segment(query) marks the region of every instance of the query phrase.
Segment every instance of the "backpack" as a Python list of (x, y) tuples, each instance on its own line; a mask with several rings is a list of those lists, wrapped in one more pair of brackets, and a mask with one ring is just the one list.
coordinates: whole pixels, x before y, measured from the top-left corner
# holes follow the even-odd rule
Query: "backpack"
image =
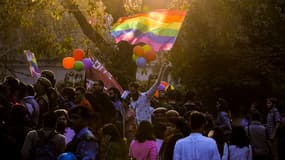
[(33, 150), (32, 155), (34, 155), (33, 158), (35, 160), (56, 160), (57, 156), (56, 151), (56, 146), (51, 140), (54, 136), (58, 134), (57, 132), (53, 131), (47, 136), (45, 136), (43, 131), (39, 130), (37, 130), (37, 133), (39, 137), (39, 141), (36, 144)]

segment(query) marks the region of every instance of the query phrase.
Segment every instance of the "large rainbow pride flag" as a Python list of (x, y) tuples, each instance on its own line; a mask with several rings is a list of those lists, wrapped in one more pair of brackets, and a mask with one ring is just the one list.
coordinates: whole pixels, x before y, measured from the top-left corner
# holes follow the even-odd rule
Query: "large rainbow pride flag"
[(116, 43), (122, 41), (126, 41), (133, 45), (140, 43), (144, 43), (150, 45), (155, 52), (161, 51), (165, 51), (170, 50), (173, 46), (175, 42), (177, 36), (186, 15), (186, 11), (180, 10), (173, 10), (159, 9), (161, 10), (156, 10), (145, 13), (135, 15), (127, 17), (121, 17), (112, 27), (111, 34), (114, 38)]

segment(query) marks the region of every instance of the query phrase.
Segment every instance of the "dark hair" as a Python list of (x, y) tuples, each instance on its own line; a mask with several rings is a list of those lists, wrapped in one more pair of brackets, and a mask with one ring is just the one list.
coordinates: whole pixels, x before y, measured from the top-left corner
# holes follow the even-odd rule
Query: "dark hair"
[(249, 145), (249, 140), (245, 130), (242, 126), (233, 126), (232, 129), (232, 134), (230, 142), (231, 145), (236, 145), (237, 147), (242, 148)]
[(193, 111), (192, 113), (191, 111), (190, 120), (190, 126), (192, 130), (199, 129), (202, 127), (203, 127), (203, 126), (206, 122), (205, 115), (204, 117), (203, 113), (197, 111)]
[(52, 85), (50, 81), (49, 79), (48, 81), (48, 79), (44, 77), (41, 77), (37, 79), (38, 83), (39, 81), (41, 85), (42, 85), (47, 89), (51, 87), (52, 87)]
[(129, 85), (129, 87), (135, 87), (133, 88), (138, 89), (139, 88), (139, 84), (136, 82), (131, 82)]
[(84, 87), (80, 86), (79, 86), (75, 88), (75, 91), (80, 91), (80, 92), (85, 94), (86, 90)]
[(50, 111), (43, 114), (43, 126), (47, 128), (54, 128), (55, 130), (57, 120), (57, 116), (56, 115), (53, 111)]
[(221, 98), (218, 98), (218, 100), (216, 102), (220, 104), (220, 105), (218, 110), (221, 111), (226, 111), (227, 112), (229, 108), (228, 107), (228, 103), (225, 99)]
[(111, 91), (111, 89), (114, 93), (116, 97), (120, 97), (120, 92), (117, 88), (113, 87), (112, 87), (107, 90)]
[(79, 105), (75, 107), (70, 109), (68, 113), (70, 114), (68, 115), (74, 114), (78, 114), (82, 119), (89, 120), (91, 117), (91, 111), (87, 108), (84, 106)]
[(145, 121), (141, 121), (136, 132), (135, 137), (136, 140), (141, 143), (147, 140), (152, 140), (156, 139), (154, 137), (152, 125), (149, 121), (143, 120)]
[(8, 86), (12, 91), (16, 89), (19, 85), (20, 81), (18, 78), (11, 76), (6, 76), (4, 79), (4, 84)]
[(30, 96), (34, 96), (35, 95), (35, 91), (33, 86), (30, 84), (26, 84), (26, 94)]
[(161, 123), (156, 123), (153, 125), (153, 129), (155, 137), (159, 139), (164, 139), (164, 133), (166, 130), (166, 125)]
[(26, 85), (25, 83), (20, 81), (20, 82), (16, 90), (17, 92), (17, 98), (22, 99), (25, 97)]
[(66, 87), (63, 89), (63, 93), (62, 94), (66, 96), (67, 96), (68, 100), (73, 100), (75, 95), (75, 92), (73, 87)]
[(46, 78), (51, 82), (53, 88), (55, 85), (56, 81), (54, 72), (50, 70), (44, 70), (43, 72), (42, 70), (41, 76), (45, 77)]
[(104, 125), (102, 129), (103, 135), (110, 135), (111, 137), (111, 139), (109, 140), (113, 141), (117, 141), (121, 142), (122, 141), (122, 137), (120, 133), (118, 128), (113, 124), (112, 123), (108, 123)]
[(68, 112), (66, 109), (57, 109), (53, 111), (55, 112), (53, 113), (55, 113), (57, 117), (64, 116), (65, 116), (67, 120), (69, 119)]

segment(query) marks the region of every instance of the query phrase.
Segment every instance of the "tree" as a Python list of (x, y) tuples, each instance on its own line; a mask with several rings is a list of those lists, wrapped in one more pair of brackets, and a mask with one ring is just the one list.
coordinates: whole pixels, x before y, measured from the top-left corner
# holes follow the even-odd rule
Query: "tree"
[(209, 105), (213, 105), (213, 102), (217, 97), (222, 96), (230, 100), (232, 104), (243, 105), (258, 98), (279, 92), (280, 97), (280, 90), (284, 90), (284, 86), (279, 79), (284, 80), (284, 66), (278, 62), (284, 61), (284, 35), (284, 18), (284, 14), (279, 6), (279, 1), (271, 0), (273, 1), (241, 1), (219, 0), (208, 1), (204, 0), (192, 1), (187, 16), (186, 20), (175, 45), (171, 52), (170, 59), (174, 66), (173, 71), (176, 76), (181, 78), (183, 84), (189, 88), (195, 90), (202, 99), (207, 100)]

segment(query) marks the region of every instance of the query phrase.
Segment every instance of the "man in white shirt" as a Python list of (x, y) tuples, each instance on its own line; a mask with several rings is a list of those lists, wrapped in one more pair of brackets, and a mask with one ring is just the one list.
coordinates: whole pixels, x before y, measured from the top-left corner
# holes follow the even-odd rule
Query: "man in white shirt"
[(155, 82), (148, 91), (144, 92), (139, 92), (139, 85), (135, 82), (130, 83), (129, 86), (130, 103), (130, 107), (135, 111), (136, 115), (136, 120), (137, 126), (141, 121), (146, 120), (150, 122), (151, 122), (151, 117), (153, 110), (153, 109), (150, 104), (150, 102), (156, 90), (159, 85), (162, 78), (168, 66), (167, 64), (163, 64), (163, 65), (160, 69), (157, 80)]
[(206, 120), (204, 116), (201, 112), (194, 111), (190, 116), (190, 121), (191, 133), (189, 136), (179, 140), (176, 142), (173, 155), (173, 160), (220, 160), (220, 157), (216, 143), (212, 138), (209, 138), (202, 135), (202, 134)]

